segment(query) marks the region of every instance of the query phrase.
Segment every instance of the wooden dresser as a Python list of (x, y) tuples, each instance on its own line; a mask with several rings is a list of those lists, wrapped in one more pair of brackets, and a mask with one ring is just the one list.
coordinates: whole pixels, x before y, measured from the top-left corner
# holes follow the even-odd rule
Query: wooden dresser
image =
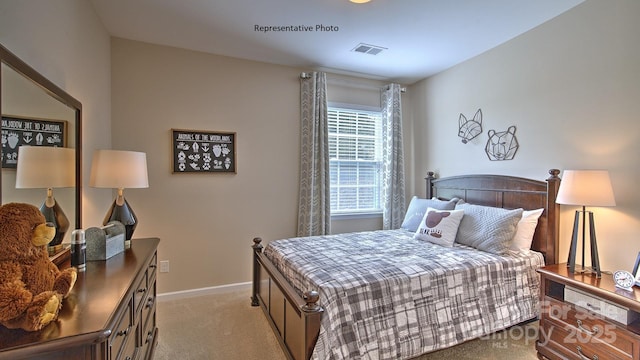
[(540, 359), (550, 359), (606, 360), (611, 359), (625, 360), (629, 359), (640, 360), (640, 288), (634, 287), (631, 292), (616, 287), (611, 274), (602, 274), (601, 280), (588, 274), (569, 274), (566, 264), (546, 266), (539, 270), (541, 277), (541, 310), (539, 336), (536, 348)]
[(31, 333), (20, 330), (8, 330), (0, 325), (0, 359), (35, 359), (70, 360), (81, 359), (104, 360), (131, 360), (152, 359), (158, 338), (158, 332), (156, 320), (156, 293), (157, 247), (160, 239), (153, 238), (131, 240), (131, 248), (104, 261), (88, 261), (86, 271), (78, 274), (78, 279), (70, 295), (64, 301), (58, 320), (40, 331)]

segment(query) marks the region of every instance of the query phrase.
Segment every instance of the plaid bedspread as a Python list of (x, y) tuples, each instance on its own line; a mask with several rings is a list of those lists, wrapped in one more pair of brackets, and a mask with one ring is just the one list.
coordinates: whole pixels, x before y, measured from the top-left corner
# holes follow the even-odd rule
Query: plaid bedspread
[(324, 308), (320, 333), (312, 358), (317, 360), (336, 359), (406, 359), (482, 336), (535, 317), (538, 313), (539, 277), (535, 270), (544, 264), (542, 255), (533, 251), (528, 255), (499, 256), (456, 244), (453, 248), (447, 248), (411, 238), (413, 234), (401, 229), (336, 235), (286, 239), (269, 242), (264, 253), (300, 293), (307, 290), (317, 290), (320, 295), (320, 303)]

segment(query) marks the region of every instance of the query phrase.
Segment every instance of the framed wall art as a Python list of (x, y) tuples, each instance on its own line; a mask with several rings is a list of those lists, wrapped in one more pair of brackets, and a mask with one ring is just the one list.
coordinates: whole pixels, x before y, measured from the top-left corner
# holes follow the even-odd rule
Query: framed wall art
[(237, 173), (236, 145), (236, 132), (223, 132), (177, 129), (171, 129), (172, 137), (172, 169), (173, 173)]
[(30, 118), (8, 115), (3, 115), (1, 122), (1, 140), (2, 168), (16, 168), (18, 159), (18, 148), (24, 145), (33, 146), (66, 147), (67, 135), (66, 137), (67, 125), (67, 121), (61, 120)]

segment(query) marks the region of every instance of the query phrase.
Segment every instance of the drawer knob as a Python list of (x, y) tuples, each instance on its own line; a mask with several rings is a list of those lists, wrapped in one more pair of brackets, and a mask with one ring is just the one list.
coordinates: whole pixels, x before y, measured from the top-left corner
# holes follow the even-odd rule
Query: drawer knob
[(583, 331), (589, 334), (590, 335), (594, 335), (598, 334), (598, 328), (594, 326), (593, 329), (593, 330), (588, 329), (586, 326), (584, 326), (582, 321), (578, 319), (577, 322), (578, 327)]
[(117, 334), (117, 336), (127, 336), (129, 332), (130, 328), (129, 326), (127, 329), (119, 331)]
[(586, 303), (587, 307), (592, 310), (595, 311), (599, 311), (602, 309), (598, 306), (596, 306), (589, 303)]
[(599, 360), (599, 358), (597, 355), (593, 355), (592, 359), (582, 353), (582, 348), (579, 346), (577, 346), (577, 352), (580, 358), (580, 359), (585, 360)]

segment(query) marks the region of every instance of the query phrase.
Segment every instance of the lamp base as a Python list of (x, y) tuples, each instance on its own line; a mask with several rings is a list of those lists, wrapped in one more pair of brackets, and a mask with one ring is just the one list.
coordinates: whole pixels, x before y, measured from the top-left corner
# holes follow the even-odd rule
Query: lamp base
[(69, 221), (65, 214), (61, 208), (55, 200), (47, 199), (40, 208), (41, 213), (45, 216), (45, 222), (52, 223), (56, 230), (56, 233), (53, 240), (47, 245), (50, 247), (57, 246), (61, 244), (70, 225)]
[(128, 241), (132, 238), (133, 233), (138, 223), (137, 218), (135, 214), (129, 205), (125, 198), (121, 200), (123, 201), (118, 201), (118, 199), (115, 199), (110, 209), (104, 218), (103, 225), (107, 225), (110, 221), (118, 221), (124, 225), (125, 229), (125, 240)]
[[(580, 268), (574, 269), (573, 273), (578, 274), (591, 275), (593, 276), (594, 275), (599, 278), (601, 277), (595, 269), (591, 267), (591, 268), (586, 267), (584, 268)], [(602, 273), (601, 271), (600, 274)]]
[[(595, 275), (597, 279), (602, 277), (602, 272), (600, 266), (596, 239), (595, 226), (593, 212), (589, 211), (587, 212), (583, 206), (583, 210), (575, 213), (573, 230), (571, 244), (567, 264), (570, 273), (579, 273)], [(583, 216), (582, 225), (582, 268), (576, 270), (576, 261), (578, 230), (580, 222), (580, 213), (582, 212)], [(589, 227), (591, 258), (591, 269), (586, 268), (584, 264), (585, 262), (586, 213), (589, 213)]]

